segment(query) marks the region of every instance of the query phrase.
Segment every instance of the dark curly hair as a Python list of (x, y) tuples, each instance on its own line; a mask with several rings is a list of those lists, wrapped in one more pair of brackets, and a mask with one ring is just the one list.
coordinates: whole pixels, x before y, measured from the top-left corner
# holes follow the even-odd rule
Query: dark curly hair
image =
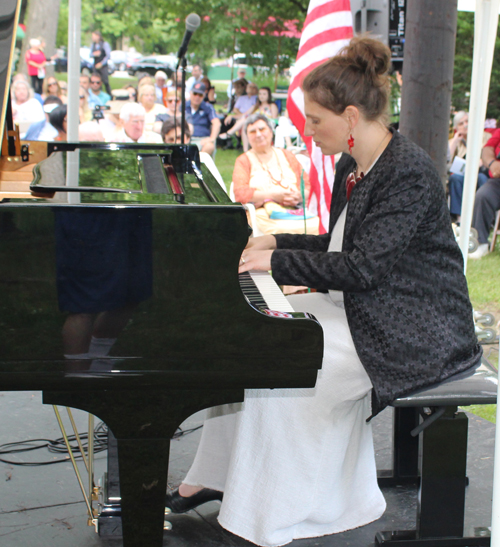
[(390, 88), (388, 73), (390, 67), (391, 53), (388, 47), (380, 41), (365, 35), (361, 35), (354, 38), (338, 54), (319, 66), (306, 76), (302, 85), (303, 90), (315, 102), (338, 115), (342, 114), (349, 105), (356, 106), (370, 122), (382, 118), (386, 123)]

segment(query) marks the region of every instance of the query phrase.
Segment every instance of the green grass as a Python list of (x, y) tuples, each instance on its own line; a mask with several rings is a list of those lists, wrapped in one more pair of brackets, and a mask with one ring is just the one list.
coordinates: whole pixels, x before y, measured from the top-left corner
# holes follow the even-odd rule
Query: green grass
[(500, 311), (500, 284), (498, 281), (498, 273), (500, 270), (500, 248), (498, 244), (496, 249), (491, 253), (479, 260), (469, 260), (467, 264), (467, 278), (471, 300), (475, 308), (481, 310), (486, 307), (491, 306), (496, 306), (496, 311)]
[(231, 182), (234, 166), (236, 159), (242, 152), (241, 150), (224, 150), (218, 147), (216, 154), (215, 163), (225, 183), (228, 190)]

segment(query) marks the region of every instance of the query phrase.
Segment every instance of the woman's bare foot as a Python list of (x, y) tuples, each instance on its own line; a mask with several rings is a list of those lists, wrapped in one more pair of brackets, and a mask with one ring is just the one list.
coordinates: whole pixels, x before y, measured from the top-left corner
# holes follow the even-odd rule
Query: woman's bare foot
[(195, 486), (187, 485), (183, 483), (182, 482), (178, 489), (179, 493), (182, 497), (189, 497), (195, 494), (204, 488), (200, 486)]

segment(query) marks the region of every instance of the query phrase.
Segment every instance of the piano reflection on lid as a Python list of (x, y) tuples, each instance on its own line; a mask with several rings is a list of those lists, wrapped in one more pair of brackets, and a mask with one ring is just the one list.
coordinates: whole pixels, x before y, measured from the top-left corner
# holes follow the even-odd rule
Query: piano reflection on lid
[(56, 268), (59, 307), (62, 312), (68, 312), (62, 331), (64, 356), (72, 362), (72, 369), (90, 366), (89, 358), (103, 357), (107, 355), (118, 336), (128, 323), (139, 303), (152, 297), (152, 219), (150, 210), (73, 209), (61, 207), (54, 209), (55, 221)]

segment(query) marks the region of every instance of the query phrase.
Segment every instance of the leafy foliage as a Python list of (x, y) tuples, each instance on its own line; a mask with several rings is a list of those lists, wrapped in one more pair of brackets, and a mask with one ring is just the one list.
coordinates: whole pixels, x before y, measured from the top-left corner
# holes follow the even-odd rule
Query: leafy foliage
[[(178, 42), (177, 35), (177, 24), (170, 12), (170, 4), (156, 0), (96, 0), (82, 2), (82, 15), (81, 19), (82, 45), (90, 42), (91, 31), (98, 28), (103, 34), (104, 39), (110, 43), (113, 50), (123, 47), (123, 38), (128, 37), (131, 44), (141, 51), (161, 53), (174, 50)], [(59, 46), (68, 44), (68, 13), (69, 15), (68, 0), (61, 0), (57, 40)]]
[[(469, 95), (471, 82), (472, 68), (472, 62), (474, 39), (474, 13), (470, 12), (458, 12), (455, 60), (452, 99), (452, 103), (456, 110), (469, 110)], [(500, 60), (498, 57), (500, 42), (500, 35), (497, 30), (497, 35), (491, 75), (490, 88), (486, 117), (500, 119)]]
[[(189, 13), (198, 13), (202, 19), (200, 29), (194, 33), (190, 45), (191, 63), (197, 62), (205, 66), (217, 54), (232, 55), (234, 47), (243, 53), (260, 52), (263, 56), (262, 64), (271, 68), (275, 65), (279, 47), (281, 68), (286, 68), (295, 57), (298, 46), (298, 39), (284, 36), (280, 40), (275, 36), (265, 35), (243, 34), (234, 30), (245, 26), (249, 28), (259, 27), (271, 16), (284, 20), (297, 19), (297, 28), (301, 29), (307, 10), (308, 0), (282, 0), (278, 3), (270, 0), (264, 0), (251, 4), (235, 0), (171, 0), (167, 2), (155, 0), (84, 0), (82, 4), (82, 44), (89, 43), (91, 31), (97, 27), (113, 48), (120, 48), (124, 37), (130, 38), (130, 44), (145, 53), (162, 53), (175, 52), (178, 48), (185, 30), (185, 19)], [(68, 44), (68, 0), (61, 0), (57, 41), (58, 46)]]

